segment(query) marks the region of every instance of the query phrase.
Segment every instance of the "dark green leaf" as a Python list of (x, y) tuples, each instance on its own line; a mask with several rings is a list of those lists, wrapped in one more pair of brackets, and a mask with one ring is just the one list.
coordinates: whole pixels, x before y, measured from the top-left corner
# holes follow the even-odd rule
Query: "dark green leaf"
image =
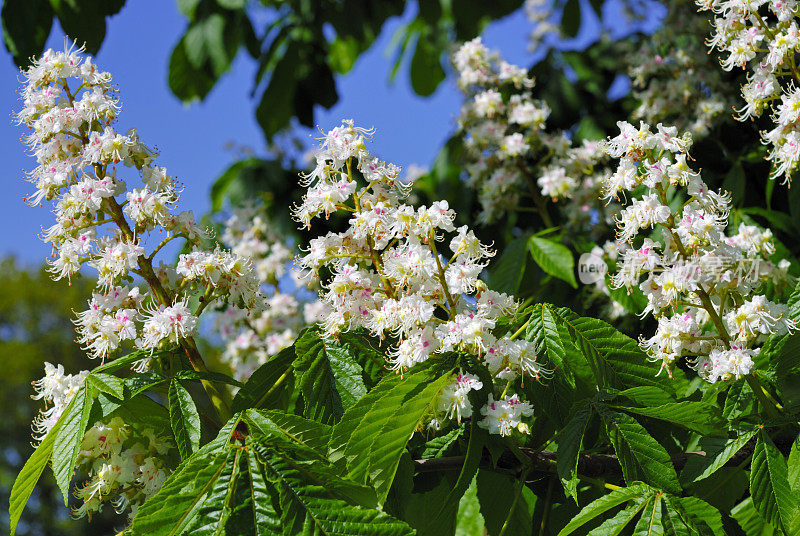
[(613, 412), (602, 408), (600, 412), (606, 427), (606, 431), (617, 455), (626, 481), (630, 484), (635, 481), (642, 480), (658, 488), (674, 493), (680, 493), (681, 489), (677, 476), (668, 453), (633, 417), (625, 414)]
[(583, 444), (583, 436), (587, 425), (592, 414), (591, 408), (588, 404), (584, 404), (576, 411), (575, 415), (561, 432), (558, 439), (557, 471), (566, 495), (572, 497), (577, 504), (578, 500), (577, 493), (578, 480), (577, 473), (578, 458)]
[(180, 381), (174, 379), (170, 382), (168, 395), (169, 401), (169, 408), (171, 425), (182, 460), (189, 458), (199, 447), (200, 437), (200, 418), (192, 396)]
[(349, 354), (347, 348), (327, 339), (316, 329), (309, 329), (300, 335), (295, 343), (295, 352), (297, 357), (294, 363), (294, 368), (298, 379), (297, 383), (303, 395), (306, 417), (328, 424), (333, 424), (340, 419), (345, 410), (357, 402), (367, 392), (362, 377), (362, 368)]
[(750, 490), (755, 508), (763, 517), (773, 525), (778, 526), (791, 533), (798, 529), (798, 496), (792, 492), (789, 486), (786, 462), (782, 455), (775, 446), (767, 433), (761, 428), (753, 453), (750, 475)]
[[(602, 496), (585, 507), (558, 533), (558, 536), (566, 536), (593, 519), (613, 508), (629, 501), (639, 499), (650, 499), (655, 495), (656, 491), (651, 487), (641, 483), (636, 483), (627, 487), (616, 489)], [(641, 501), (639, 509), (641, 509), (645, 501)]]
[(707, 403), (700, 402), (682, 401), (650, 407), (612, 406), (616, 409), (674, 423), (704, 435), (724, 435), (727, 422), (722, 416), (719, 409), (715, 406)]
[(31, 57), (40, 55), (43, 50), (51, 28), (54, 13), (48, 0), (3, 0), (1, 15), (4, 42), (7, 49), (11, 54), (17, 66), (27, 68)]
[(415, 50), (411, 60), (410, 68), (411, 86), (418, 95), (427, 96), (433, 94), (439, 85), (445, 78), (445, 73), (442, 67), (440, 57), (443, 51), (435, 42), (433, 29), (426, 27), (418, 37)]
[(284, 386), (290, 385), (292, 381), (288, 381), (292, 376), (292, 364), (295, 359), (294, 347), (289, 347), (282, 350), (254, 372), (235, 396), (232, 405), (232, 411), (236, 412), (249, 408), (265, 408), (275, 407)]

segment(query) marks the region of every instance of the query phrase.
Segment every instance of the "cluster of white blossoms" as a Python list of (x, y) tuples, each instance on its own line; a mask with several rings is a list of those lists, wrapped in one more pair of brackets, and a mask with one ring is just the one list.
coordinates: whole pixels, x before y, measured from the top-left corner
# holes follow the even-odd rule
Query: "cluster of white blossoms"
[(320, 321), (324, 304), (303, 294), (290, 267), (294, 251), (275, 234), (267, 218), (264, 207), (254, 204), (247, 204), (235, 209), (225, 224), (221, 241), (235, 254), (252, 262), (260, 287), (266, 296), (266, 309), (257, 313), (229, 304), (216, 318), (216, 328), (222, 337), (225, 345), (221, 358), (231, 369), (235, 378), (243, 381), (272, 356), (292, 345), (302, 327)]
[(470, 184), (477, 190), (482, 210), (478, 220), (484, 223), (494, 222), (508, 212), (522, 209), (539, 212), (547, 226), (553, 226), (544, 204), (548, 198), (554, 201), (572, 200), (564, 212), (568, 220), (580, 223), (582, 227), (600, 221), (605, 210), (597, 198), (600, 175), (594, 167), (604, 155), (598, 148), (598, 143), (586, 141), (576, 147), (563, 132), (547, 133), (545, 127), (550, 111), (545, 102), (532, 98), (533, 79), (528, 77), (526, 70), (503, 61), (497, 53), (489, 50), (477, 38), (464, 44), (453, 56), (453, 62), (459, 74), (459, 84), (466, 97), (458, 122), (460, 133), (464, 138), (466, 169)]
[(800, 91), (796, 88), (800, 81), (800, 73), (796, 64), (795, 53), (800, 47), (800, 29), (797, 22), (797, 1), (737, 0), (695, 0), (701, 11), (711, 11), (714, 15), (714, 32), (707, 42), (711, 49), (717, 49), (723, 56), (720, 60), (722, 67), (729, 71), (736, 67), (749, 70), (747, 83), (742, 86), (741, 92), (746, 104), (738, 110), (740, 120), (758, 117), (765, 111), (771, 112), (775, 127), (762, 133), (763, 142), (771, 149), (768, 158), (772, 163), (772, 178), (783, 176), (788, 182), (800, 163)]
[[(124, 344), (153, 351), (163, 346), (182, 345), (189, 354), (198, 352), (191, 338), (195, 332), (199, 313), (210, 301), (222, 297), (251, 310), (263, 308), (263, 298), (258, 291), (258, 280), (247, 259), (224, 251), (195, 251), (181, 256), (178, 266), (153, 265), (156, 254), (171, 240), (181, 238), (197, 248), (206, 233), (196, 225), (191, 212), (175, 212), (180, 190), (165, 168), (153, 164), (156, 154), (141, 143), (134, 130), (120, 135), (113, 126), (121, 110), (109, 73), (103, 72), (79, 50), (68, 49), (60, 53), (49, 49), (23, 73), (26, 82), (20, 93), (25, 104), (16, 119), (33, 130), (25, 139), (38, 164), (28, 177), (37, 190), (27, 199), (33, 206), (46, 200), (54, 202), (56, 223), (43, 233), (42, 239), (53, 246), (55, 259), (48, 264), (55, 279), (72, 277), (86, 265), (97, 270), (97, 289), (86, 311), (78, 315), (79, 340), (91, 357), (106, 359)], [(140, 181), (140, 185), (129, 190), (120, 174), (125, 170)], [(167, 235), (148, 253), (144, 248), (146, 239), (158, 238), (158, 229)], [(203, 296), (196, 311), (189, 308), (188, 299), (193, 292)], [(133, 285), (136, 276), (148, 284), (145, 292)]]
[(173, 446), (168, 439), (158, 436), (154, 430), (147, 428), (139, 432), (134, 430), (119, 417), (114, 417), (107, 423), (97, 422), (86, 433), (82, 441), (78, 461), (78, 467), (84, 466), (90, 478), (73, 492), (82, 504), (73, 510), (75, 517), (91, 516), (101, 510), (104, 502), (111, 502), (119, 514), (130, 508), (129, 518), (134, 518), (139, 506), (160, 489), (171, 472), (163, 463), (163, 458)]
[[(661, 360), (668, 371), (681, 357), (688, 357), (701, 376), (711, 382), (741, 377), (750, 372), (760, 344), (771, 334), (782, 334), (796, 329), (786, 306), (768, 300), (759, 293), (767, 281), (778, 285), (785, 280), (789, 262), (784, 260), (776, 265), (768, 260), (775, 251), (771, 231), (742, 223), (735, 235), (726, 235), (730, 196), (726, 193), (713, 192), (687, 164), (690, 134), (679, 136), (676, 129), (658, 125), (655, 133), (644, 123), (638, 128), (620, 121), (621, 133), (604, 144), (610, 156), (620, 159), (618, 169), (605, 183), (604, 194), (606, 198), (630, 197), (630, 202), (618, 218), (618, 239), (629, 244), (622, 249), (613, 281), (616, 287), (639, 287), (649, 302), (642, 314), (652, 313), (658, 320), (657, 332), (650, 338), (641, 338), (641, 345), (654, 360)], [(669, 187), (676, 187), (682, 203), (676, 211), (670, 208)], [(653, 228), (663, 230), (643, 238), (640, 231)]]
[[(390, 338), (391, 368), (400, 372), (443, 352), (458, 351), (478, 356), (498, 381), (510, 383), (519, 376), (538, 377), (545, 372), (537, 361), (532, 343), (495, 336), (494, 331), (498, 320), (515, 312), (517, 304), (513, 298), (487, 289), (479, 275), (493, 254), (466, 226), (456, 229), (453, 223), (455, 214), (444, 200), (417, 209), (401, 202), (411, 187), (398, 179), (400, 169), (395, 165), (381, 161), (368, 152), (364, 142), (373, 132), (352, 126), (352, 121), (345, 121), (342, 125), (328, 132), (316, 155), (316, 168), (303, 177), (309, 191), (295, 209), (295, 217), (304, 226), (309, 226), (314, 218), (336, 214), (349, 216), (349, 225), (344, 232), (332, 232), (311, 240), (308, 249), (297, 261), (308, 279), (323, 279), (320, 295), (326, 309), (322, 324), (326, 333), (334, 337), (340, 332), (362, 328), (383, 339)], [(471, 415), (472, 409), (465, 393), (483, 384), (473, 381), (460, 384), (456, 379), (451, 402), (439, 406), (439, 414), (457, 417)], [(495, 430), (496, 414), (490, 413), (481, 424)], [(448, 246), (448, 258), (439, 253), (439, 243)]]
[(648, 38), (642, 40), (641, 45), (628, 58), (630, 79), (632, 84), (632, 96), (640, 103), (631, 115), (650, 124), (661, 122), (672, 125), (682, 131), (690, 131), (695, 139), (707, 135), (714, 121), (729, 113), (733, 92), (721, 78), (721, 74), (706, 51), (703, 37), (707, 30), (707, 24), (703, 19), (694, 15), (691, 5), (683, 0), (669, 1), (667, 15), (660, 29)]
[(37, 393), (31, 397), (36, 400), (41, 400), (45, 401), (45, 407), (34, 421), (32, 426), (34, 441), (41, 442), (56, 423), (64, 410), (77, 392), (80, 386), (88, 375), (90, 371), (81, 371), (76, 374), (66, 374), (62, 364), (54, 365), (45, 361), (45, 377), (32, 383)]

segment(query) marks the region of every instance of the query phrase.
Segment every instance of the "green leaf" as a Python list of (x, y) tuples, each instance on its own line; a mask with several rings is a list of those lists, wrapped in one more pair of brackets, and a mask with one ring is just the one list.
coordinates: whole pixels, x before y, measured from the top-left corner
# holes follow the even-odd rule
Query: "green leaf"
[(170, 383), (168, 392), (170, 419), (172, 428), (178, 449), (183, 460), (187, 459), (199, 448), (200, 438), (200, 418), (194, 401), (191, 395), (181, 382), (173, 379)]
[(169, 88), (174, 95), (185, 102), (203, 99), (211, 90), (214, 86), (218, 77), (205, 69), (198, 69), (193, 66), (188, 57), (187, 52), (186, 36), (184, 35), (173, 50), (170, 56), (168, 78)]
[(444, 435), (436, 437), (426, 442), (421, 457), (424, 459), (441, 457), (451, 455), (457, 446), (459, 438), (463, 435), (465, 430), (462, 426), (451, 431)]
[[(616, 489), (602, 496), (585, 507), (559, 532), (557, 536), (566, 536), (593, 519), (613, 508), (629, 501), (637, 499), (649, 499), (656, 495), (656, 490), (642, 483), (636, 483), (627, 487)], [(644, 506), (644, 500), (640, 503), (639, 510)]]
[(93, 0), (78, 2), (70, 0), (50, 0), (51, 7), (58, 17), (60, 25), (66, 35), (77, 41), (78, 45), (85, 45), (87, 53), (96, 55), (105, 37), (106, 29), (105, 11), (100, 7), (104, 4), (104, 0)]
[(276, 491), (269, 481), (265, 474), (264, 468), (250, 448), (246, 452), (247, 474), (237, 481), (233, 499), (232, 511), (227, 521), (224, 534), (237, 535), (269, 536), (282, 535), (282, 529), (280, 523), (280, 508)]
[(246, 451), (242, 449), (232, 449), (227, 446), (223, 449), (229, 452), (221, 471), (210, 487), (207, 495), (208, 499), (198, 504), (192, 516), (180, 534), (188, 534), (200, 536), (219, 536), (225, 534), (227, 522), (232, 512), (232, 499), (236, 489), (236, 481), (239, 476), (242, 456), (246, 456)]
[(181, 370), (175, 374), (174, 378), (179, 380), (194, 381), (206, 381), (235, 386), (240, 388), (244, 385), (242, 383), (226, 374), (217, 372), (207, 371)]
[(744, 381), (736, 381), (731, 383), (726, 395), (725, 401), (722, 413), (724, 418), (728, 420), (733, 420), (743, 415), (749, 414), (753, 410), (755, 398), (750, 386)]
[(429, 530), (437, 530), (442, 531), (446, 529), (448, 523), (447, 514), (457, 505), (475, 477), (482, 457), (483, 448), (489, 434), (484, 429), (477, 426), (477, 419), (472, 419), (470, 426), (470, 436), (466, 456), (457, 480), (429, 526)]
[(476, 476), (459, 502), (457, 517), (457, 522), (455, 536), (472, 536), (482, 534), (485, 526), (484, 520), (480, 512), (480, 505), (477, 492), (477, 476)]
[(706, 478), (722, 467), (754, 437), (758, 430), (752, 429), (743, 433), (734, 439), (726, 440), (719, 438), (705, 438), (700, 442), (706, 453), (706, 456), (693, 456), (689, 458), (681, 474), (681, 481), (688, 483), (695, 482)]
[(750, 476), (750, 490), (755, 508), (770, 523), (791, 533), (798, 529), (798, 498), (791, 490), (789, 485), (787, 468), (785, 459), (775, 446), (767, 433), (761, 428), (752, 456)]
[(610, 406), (629, 413), (633, 413), (677, 424), (695, 432), (706, 435), (724, 435), (727, 422), (722, 416), (718, 407), (708, 403), (687, 401), (683, 401), (651, 407)]
[(327, 452), (327, 447), (332, 428), (327, 425), (285, 412), (274, 410), (261, 410), (249, 409), (243, 413), (243, 421), (249, 425), (252, 436), (274, 439), (279, 438), (285, 438), (294, 444), (302, 446), (318, 453), (323, 459)]
[(15, 534), (17, 524), (28, 501), (44, 469), (50, 461), (54, 443), (61, 423), (60, 419), (45, 437), (26, 462), (15, 480), (10, 493), (9, 506), (10, 530), (11, 536)]
[(620, 511), (614, 516), (606, 520), (596, 528), (588, 533), (587, 536), (618, 536), (624, 529), (642, 510), (647, 502), (645, 499), (637, 499), (630, 506)]
[(54, 476), (64, 498), (64, 504), (68, 505), (69, 489), (71, 480), (87, 425), (92, 405), (92, 398), (94, 394), (94, 389), (84, 381), (58, 420), (62, 423), (58, 428), (53, 446), (52, 461)]
[(489, 286), (494, 290), (512, 295), (517, 294), (521, 284), (526, 265), (526, 260), (528, 256), (526, 252), (528, 238), (527, 234), (510, 241), (506, 246), (496, 262), (492, 264), (489, 273)]
[(432, 378), (432, 367), (428, 366), (407, 374), (402, 378), (396, 375), (386, 377), (371, 391), (346, 411), (341, 420), (334, 428), (329, 445), (329, 458), (334, 462), (344, 459), (349, 477), (365, 484), (369, 481), (376, 490), (381, 503), (385, 500), (402, 454), (411, 435), (434, 404), (440, 391), (451, 379), (451, 373)]
[(731, 510), (731, 517), (733, 517), (747, 536), (772, 536), (777, 534), (776, 530), (772, 525), (765, 521), (755, 509), (752, 499), (749, 496)]
[(583, 404), (576, 412), (574, 417), (569, 422), (559, 435), (558, 444), (557, 472), (565, 492), (565, 495), (570, 496), (578, 503), (577, 490), (578, 483), (577, 468), (579, 455), (583, 445), (583, 436), (587, 425), (592, 414), (590, 404)]
[(601, 407), (599, 411), (605, 424), (607, 433), (617, 455), (626, 481), (630, 484), (634, 481), (641, 480), (661, 489), (674, 493), (681, 493), (681, 488), (677, 476), (668, 453), (656, 440), (652, 438), (645, 428), (629, 415), (613, 412)]
[(713, 507), (707, 503), (695, 497), (674, 497), (666, 494), (665, 499), (669, 507), (677, 511), (682, 519), (688, 527), (701, 536), (728, 536), (723, 527), (722, 519), (720, 513)]
[(282, 350), (254, 372), (243, 386), (237, 393), (232, 403), (232, 411), (236, 412), (249, 408), (268, 408), (276, 406), (281, 394), (292, 382), (292, 364), (296, 357), (293, 346)]
[(634, 528), (633, 536), (663, 536), (664, 532), (661, 520), (662, 516), (662, 502), (660, 496), (656, 496), (646, 502), (644, 506), (642, 515)]
[(568, 0), (564, 5), (561, 21), (561, 27), (565, 35), (572, 38), (576, 37), (581, 25), (581, 9), (579, 0)]
[(620, 389), (642, 386), (655, 386), (672, 393), (673, 389), (668, 380), (655, 377), (660, 371), (660, 366), (650, 361), (635, 340), (621, 333), (606, 322), (596, 319), (579, 316), (568, 308), (551, 309), (557, 323), (565, 327), (572, 340), (582, 352), (592, 369), (598, 384)]
[(790, 488), (795, 492), (800, 492), (800, 434), (795, 440), (792, 445), (787, 463), (787, 474)]
[(440, 57), (443, 51), (435, 42), (434, 30), (426, 25), (418, 37), (415, 50), (411, 60), (410, 69), (411, 85), (413, 90), (420, 96), (428, 96), (434, 93), (438, 86), (445, 78), (445, 73), (442, 67)]
[(281, 524), (285, 534), (323, 534), (331, 536), (347, 536), (355, 534), (366, 536), (400, 536), (413, 535), (414, 531), (406, 524), (378, 510), (355, 506), (335, 497), (337, 493), (336, 487), (331, 488), (331, 480), (316, 478), (309, 471), (313, 466), (304, 465), (278, 451), (256, 448), (260, 460), (279, 492), (281, 511)]
[(155, 495), (149, 499), (139, 508), (130, 529), (132, 536), (175, 536), (185, 534), (202, 510), (207, 517), (213, 511), (221, 511), (223, 507), (222, 498), (213, 493), (219, 481), (227, 482), (232, 474), (232, 464), (236, 456), (235, 449), (229, 448), (230, 438), (239, 422), (239, 418), (234, 418), (223, 427), (217, 438), (198, 450), (189, 458), (181, 463)]
[(31, 57), (41, 55), (51, 30), (54, 13), (48, 0), (4, 0), (0, 14), (5, 46), (12, 56), (16, 65), (21, 68), (27, 68)]
[(103, 373), (93, 372), (87, 376), (86, 380), (96, 391), (105, 393), (115, 397), (121, 400), (124, 398), (124, 393), (123, 382), (118, 378), (112, 375)]
[(316, 329), (309, 329), (300, 335), (295, 344), (295, 351), (297, 358), (294, 363), (294, 368), (298, 378), (298, 386), (303, 394), (304, 408), (307, 417), (327, 424), (331, 424), (338, 421), (346, 409), (350, 407), (367, 393), (362, 377), (362, 368), (349, 354), (346, 348), (325, 337)]
[(572, 252), (564, 245), (552, 240), (535, 236), (531, 236), (528, 240), (528, 246), (531, 256), (544, 272), (565, 281), (574, 288), (577, 288), (577, 284), (574, 271), (574, 258)]
[[(515, 485), (516, 480), (505, 475), (481, 469), (477, 476), (477, 490), (481, 513), (485, 520), (486, 529), (489, 536), (498, 536), (508, 516), (510, 506), (514, 500)], [(506, 534), (511, 535), (526, 535), (532, 533), (532, 518), (536, 497), (527, 486), (523, 486), (519, 501), (508, 523)]]

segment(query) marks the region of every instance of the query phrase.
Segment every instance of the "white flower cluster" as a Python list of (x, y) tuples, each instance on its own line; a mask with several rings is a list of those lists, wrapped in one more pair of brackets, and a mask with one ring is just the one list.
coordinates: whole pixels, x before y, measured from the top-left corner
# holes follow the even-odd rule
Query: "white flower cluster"
[[(323, 282), (320, 294), (326, 308), (323, 324), (325, 331), (334, 338), (341, 331), (363, 328), (382, 338), (391, 337), (394, 342), (389, 352), (393, 370), (401, 371), (443, 352), (456, 351), (471, 353), (481, 358), (498, 380), (510, 380), (521, 375), (537, 377), (543, 373), (531, 343), (495, 336), (493, 331), (500, 318), (514, 313), (518, 305), (513, 298), (487, 289), (478, 276), (493, 254), (466, 226), (456, 229), (453, 223), (455, 214), (444, 200), (416, 209), (400, 202), (409, 187), (398, 180), (399, 167), (378, 160), (366, 150), (364, 141), (372, 132), (353, 126), (352, 121), (345, 121), (342, 125), (328, 132), (316, 156), (316, 168), (305, 177), (309, 192), (295, 211), (296, 220), (308, 227), (313, 218), (334, 213), (349, 214), (349, 227), (344, 231), (312, 239), (306, 253), (297, 261), (309, 278), (319, 279), (321, 269), (330, 274)], [(472, 412), (464, 392), (445, 414), (463, 416)], [(438, 253), (437, 243), (444, 241), (449, 247), (449, 260)], [(468, 382), (464, 388), (454, 387), (453, 391), (474, 389), (477, 384)], [(450, 240), (445, 242), (445, 233), (450, 233)], [(357, 172), (363, 179), (363, 186), (359, 182)]]
[[(697, 172), (687, 165), (691, 137), (659, 124), (655, 133), (644, 123), (638, 128), (620, 121), (621, 134), (606, 142), (606, 149), (612, 157), (620, 158), (618, 171), (606, 180), (605, 195), (611, 199), (624, 190), (631, 200), (618, 219), (618, 239), (631, 245), (622, 249), (613, 281), (617, 287), (639, 287), (649, 301), (643, 313), (651, 312), (659, 320), (655, 336), (641, 340), (641, 346), (668, 371), (680, 357), (691, 357), (698, 372), (710, 382), (741, 377), (750, 372), (756, 344), (762, 343), (769, 334), (781, 334), (796, 329), (785, 305), (774, 303), (757, 293), (764, 282), (785, 279), (788, 262), (783, 260), (777, 266), (768, 260), (774, 250), (771, 232), (742, 223), (736, 235), (726, 236), (729, 195), (710, 191)], [(669, 187), (684, 188), (688, 198), (675, 212), (670, 208), (668, 192)], [(641, 230), (656, 227), (663, 230), (660, 239), (657, 233), (641, 238)]]
[(44, 400), (46, 405), (51, 404), (49, 408), (43, 409), (34, 421), (32, 426), (34, 441), (41, 442), (56, 423), (66, 407), (75, 395), (78, 389), (88, 375), (90, 371), (81, 371), (76, 374), (66, 374), (62, 364), (55, 366), (45, 361), (45, 377), (32, 383), (37, 393), (31, 397), (36, 400)]
[(166, 438), (158, 436), (154, 430), (148, 428), (136, 433), (119, 417), (113, 417), (108, 423), (96, 422), (86, 433), (82, 441), (77, 465), (85, 467), (90, 478), (76, 489), (74, 494), (83, 503), (72, 511), (77, 518), (89, 516), (101, 510), (104, 502), (111, 502), (118, 513), (131, 508), (130, 519), (134, 517), (139, 506), (159, 490), (171, 472), (163, 463), (163, 458), (173, 446)]
[(525, 208), (539, 212), (547, 226), (552, 226), (543, 204), (547, 198), (555, 201), (571, 199), (570, 208), (563, 212), (569, 220), (586, 224), (593, 217), (596, 221), (605, 208), (597, 201), (597, 188), (601, 175), (595, 173), (594, 167), (603, 155), (597, 143), (587, 142), (575, 147), (563, 132), (545, 133), (545, 127), (550, 111), (544, 102), (534, 99), (531, 90), (534, 83), (525, 70), (503, 61), (497, 53), (490, 51), (477, 38), (464, 44), (453, 56), (453, 62), (459, 73), (459, 84), (467, 97), (458, 121), (466, 152), (466, 168), (470, 183), (477, 191), (482, 210), (478, 221), (489, 223), (501, 218), (505, 212)]
[(323, 303), (304, 296), (297, 286), (295, 274), (291, 271), (287, 272), (294, 253), (273, 231), (265, 215), (265, 208), (252, 203), (235, 209), (226, 223), (222, 238), (224, 244), (240, 257), (249, 259), (255, 268), (259, 287), (265, 289), (267, 308), (257, 313), (230, 305), (216, 317), (216, 329), (222, 336), (225, 346), (221, 359), (232, 368), (235, 378), (243, 381), (272, 356), (293, 343), (303, 325), (319, 322), (322, 318)]
[[(25, 106), (15, 117), (33, 130), (26, 140), (39, 165), (28, 176), (37, 189), (28, 199), (32, 205), (50, 199), (55, 205), (56, 223), (43, 234), (43, 239), (54, 246), (55, 259), (49, 263), (55, 279), (70, 278), (86, 264), (97, 270), (99, 286), (86, 311), (78, 315), (79, 340), (92, 357), (107, 358), (124, 343), (152, 350), (162, 345), (185, 344), (189, 351), (197, 353), (193, 342), (183, 342), (194, 334), (199, 312), (213, 299), (224, 297), (251, 309), (259, 309), (263, 302), (252, 267), (244, 258), (222, 251), (199, 251), (181, 256), (177, 270), (171, 266), (153, 267), (154, 256), (171, 240), (180, 237), (197, 247), (206, 233), (196, 225), (191, 212), (174, 213), (180, 190), (164, 168), (154, 165), (155, 153), (142, 144), (133, 130), (126, 134), (116, 132), (113, 126), (121, 109), (108, 73), (100, 71), (80, 50), (68, 49), (60, 53), (49, 49), (23, 73), (26, 81), (21, 93)], [(140, 187), (129, 190), (118, 174), (125, 166), (142, 181)], [(167, 234), (148, 256), (142, 241), (159, 229)], [(190, 292), (205, 293), (197, 311), (191, 311), (187, 302)], [(145, 293), (130, 285), (138, 275), (149, 287)]]
[(788, 183), (800, 163), (800, 92), (797, 88), (800, 78), (795, 59), (795, 52), (800, 49), (800, 29), (797, 22), (798, 3), (794, 0), (782, 1), (752, 0), (695, 0), (701, 11), (706, 10), (714, 13), (714, 31), (708, 42), (708, 46), (726, 56), (719, 60), (724, 70), (731, 71), (735, 66), (746, 70), (749, 66), (748, 82), (742, 86), (741, 92), (746, 104), (739, 111), (741, 120), (759, 116), (766, 110), (771, 113), (775, 125), (773, 129), (762, 133), (763, 142), (771, 149), (768, 158), (773, 164), (771, 178), (783, 176)]
[(690, 131), (695, 138), (707, 135), (714, 121), (728, 115), (733, 95), (729, 84), (724, 83), (718, 70), (706, 50), (703, 37), (707, 30), (707, 24), (699, 17), (695, 16), (690, 4), (681, 0), (668, 2), (667, 17), (660, 28), (651, 37), (642, 40), (641, 45), (629, 58), (629, 74), (633, 88), (632, 95), (639, 103), (631, 116), (635, 119), (641, 119), (650, 124), (660, 122), (673, 125), (681, 131)]

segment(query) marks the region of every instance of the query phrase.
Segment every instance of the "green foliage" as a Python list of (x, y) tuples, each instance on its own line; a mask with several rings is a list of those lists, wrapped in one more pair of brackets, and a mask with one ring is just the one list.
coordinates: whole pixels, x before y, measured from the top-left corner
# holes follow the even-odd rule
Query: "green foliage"
[(298, 380), (297, 385), (303, 395), (305, 416), (327, 424), (338, 422), (345, 410), (351, 407), (367, 392), (362, 377), (362, 369), (345, 348), (334, 344), (315, 329), (307, 329), (298, 338), (295, 344), (296, 359), (294, 365)]
[(200, 436), (200, 418), (195, 403), (186, 387), (178, 380), (173, 379), (170, 383), (168, 398), (169, 402), (170, 418), (173, 433), (182, 459), (188, 458), (199, 448)]
[[(321, 425), (279, 412), (261, 413), (255, 409), (238, 414), (224, 426), (217, 437), (181, 464), (158, 493), (141, 508), (130, 530), (132, 535), (223, 534), (315, 534), (381, 536), (414, 534), (409, 526), (376, 509), (375, 496), (371, 489), (337, 476), (324, 459), (324, 453), (317, 450), (303, 436), (312, 436)], [(288, 427), (271, 426), (279, 422), (290, 423)]]
[(573, 288), (577, 288), (574, 271), (574, 259), (569, 249), (565, 246), (552, 240), (535, 236), (531, 236), (528, 241), (528, 245), (531, 255), (534, 260), (542, 269), (546, 273), (563, 280), (570, 284)]
[(334, 428), (329, 444), (329, 458), (335, 463), (339, 463), (346, 468), (348, 477), (365, 484), (370, 483), (376, 489), (380, 503), (385, 501), (403, 452), (412, 432), (421, 424), (431, 408), (439, 391), (450, 379), (449, 373), (435, 377), (433, 367), (425, 367), (402, 378), (395, 375), (385, 377), (376, 387), (347, 410)]
[(84, 45), (90, 54), (96, 54), (105, 38), (106, 30), (106, 17), (114, 15), (123, 7), (125, 0), (4, 0), (1, 13), (4, 40), (6, 48), (11, 54), (15, 63), (20, 67), (26, 67), (30, 58), (40, 54), (43, 50), (55, 17), (59, 23), (66, 34), (76, 41), (79, 46)]

